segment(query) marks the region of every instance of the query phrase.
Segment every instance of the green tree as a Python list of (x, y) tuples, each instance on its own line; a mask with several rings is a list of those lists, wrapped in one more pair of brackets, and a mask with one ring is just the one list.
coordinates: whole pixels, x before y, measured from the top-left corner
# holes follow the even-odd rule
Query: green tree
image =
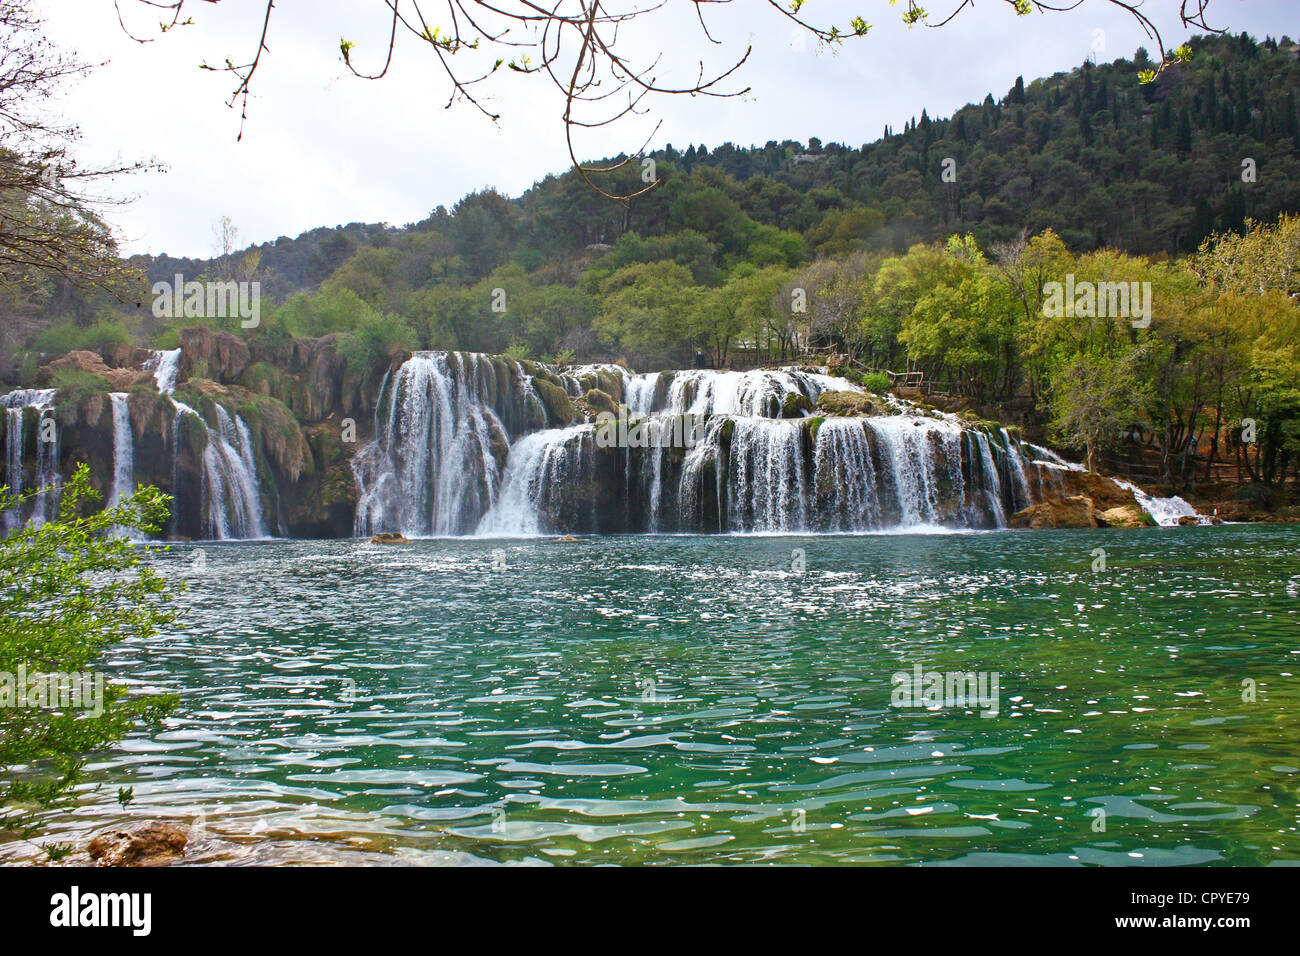
[[(42, 812), (69, 806), (89, 755), (116, 742), (141, 721), (157, 721), (177, 704), (175, 698), (128, 693), (122, 685), (103, 683), (102, 709), (32, 706), (25, 687), (20, 703), (16, 676), (22, 668), (28, 677), (76, 674), (90, 681), (103, 673), (91, 670), (104, 649), (127, 639), (147, 639), (177, 619), (167, 605), (173, 595), (164, 577), (147, 563), (148, 552), (131, 543), (119, 532), (124, 529), (156, 534), (168, 517), (167, 497), (152, 488), (140, 488), (114, 507), (86, 513), (99, 494), (91, 488), (88, 467), (82, 463), (63, 487), (57, 518), (36, 527), (29, 525), (0, 540), (0, 698), (7, 688), (14, 696), (0, 707), (0, 828), (29, 839), (39, 832)], [(0, 489), (0, 511), (21, 507), (34, 493), (15, 496)]]

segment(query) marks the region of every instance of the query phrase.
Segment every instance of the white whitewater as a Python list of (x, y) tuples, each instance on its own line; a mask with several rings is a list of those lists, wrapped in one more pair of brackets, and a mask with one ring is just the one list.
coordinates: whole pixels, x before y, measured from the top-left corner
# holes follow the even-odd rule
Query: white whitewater
[(143, 364), (142, 369), (154, 371), (156, 385), (160, 393), (169, 395), (174, 392), (179, 369), (181, 354), (181, 349), (177, 348), (172, 350), (154, 351), (152, 356)]
[(134, 450), (127, 393), (116, 392), (110, 393), (113, 421), (113, 479), (107, 505), (112, 507), (117, 505), (134, 490)]
[[(23, 492), (24, 408), (37, 408), (36, 439), (35, 488), (41, 489), (29, 506), (29, 520), (35, 526), (39, 526), (54, 516), (58, 503), (61, 477), (58, 471), (58, 435), (53, 403), (56, 395), (55, 389), (17, 389), (0, 397), (0, 406), (6, 409), (6, 483), (12, 496)], [(24, 519), (16, 507), (3, 513), (5, 530), (12, 530), (22, 525)], [(54, 440), (49, 442), (42, 440), (45, 433), (52, 434)]]
[(375, 439), (359, 452), (352, 465), (360, 488), (354, 529), (359, 536), (393, 530), (409, 537), (471, 534), (499, 495), (503, 473), (493, 449), (510, 450), (510, 434), (497, 409), (509, 408), (518, 415), (544, 415), (531, 379), (517, 362), (507, 364), (520, 384), (520, 395), (497, 395), (496, 371), (488, 356), (472, 353), (414, 353), (386, 383), (380, 397)]
[(202, 457), (203, 475), (203, 495), (206, 502), (206, 531), (208, 537), (219, 540), (269, 538), (264, 519), (251, 437), (244, 421), (237, 414), (233, 419), (222, 406), (214, 405), (218, 423), (216, 429), (209, 425), (196, 410), (181, 402), (173, 399), (177, 412), (173, 425), (173, 447), (179, 449), (179, 425), (183, 415), (195, 416), (207, 430), (208, 441)]
[[(1194, 517), (1202, 524), (1210, 524), (1210, 518), (1200, 514), (1181, 496), (1161, 497), (1152, 496), (1135, 484), (1123, 479), (1113, 477), (1109, 479), (1123, 489), (1131, 491), (1140, 507), (1159, 525), (1165, 527), (1178, 526), (1182, 517)], [(1041, 446), (1025, 443), (1028, 447), (1042, 456), (1034, 463), (1045, 467), (1043, 471), (1084, 471), (1086, 466), (1066, 461), (1052, 451)]]
[(549, 429), (532, 433), (519, 440), (512, 449), (502, 482), (501, 492), (495, 503), (482, 518), (476, 530), (479, 535), (531, 536), (551, 532), (541, 507), (552, 500), (582, 474), (583, 445), (594, 435), (594, 426), (583, 424), (560, 429)]
[(804, 428), (799, 421), (759, 418), (736, 418), (734, 422), (726, 483), (728, 504), (729, 529), (740, 532), (786, 532), (807, 529), (808, 485), (800, 443)]
[(668, 391), (666, 407), (661, 410), (672, 414), (721, 415), (779, 418), (784, 400), (789, 394), (801, 394), (814, 404), (822, 392), (830, 390), (863, 391), (860, 387), (840, 378), (796, 368), (784, 368), (777, 370), (756, 370), (741, 372), (702, 370), (685, 370), (675, 373)]

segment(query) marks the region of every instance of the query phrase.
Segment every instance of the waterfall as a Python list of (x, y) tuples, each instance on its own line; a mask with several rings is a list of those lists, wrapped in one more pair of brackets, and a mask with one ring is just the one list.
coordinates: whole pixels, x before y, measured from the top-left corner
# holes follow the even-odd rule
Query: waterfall
[(595, 429), (593, 425), (576, 425), (565, 428), (544, 430), (527, 435), (512, 448), (502, 483), (500, 496), (478, 524), (477, 533), (484, 535), (528, 535), (590, 529), (573, 527), (562, 518), (568, 503), (581, 508), (583, 503), (573, 500), (582, 483)]
[(994, 515), (996, 526), (1001, 527), (1006, 525), (1006, 513), (1003, 503), (1003, 494), (1000, 477), (1000, 470), (995, 460), (990, 438), (982, 431), (974, 428), (967, 433), (979, 448), (982, 471), (982, 481), (978, 484)]
[[(237, 414), (233, 419), (221, 405), (214, 404), (218, 427), (212, 427), (190, 406), (173, 399), (177, 412), (173, 422), (173, 447), (179, 453), (180, 423), (183, 415), (195, 416), (206, 427), (208, 440), (202, 456), (203, 480), (202, 496), (206, 503), (205, 533), (207, 537), (220, 540), (262, 538), (269, 537), (263, 514), (252, 440), (245, 422)], [(175, 459), (173, 465), (173, 487), (177, 486)]]
[(1012, 477), (1013, 502), (1012, 513), (1027, 507), (1031, 502), (1031, 493), (1023, 458), (1019, 450), (1019, 443), (1011, 437), (1004, 427), (1000, 432), (1003, 436)]
[(815, 486), (825, 531), (847, 532), (880, 528), (884, 520), (879, 492), (880, 488), (868, 435), (869, 431), (863, 419), (827, 418), (818, 429), (814, 457)]
[[(849, 382), (820, 372), (793, 368), (739, 372), (697, 370), (637, 375), (615, 366), (587, 366), (562, 372), (566, 391), (574, 396), (595, 376), (619, 368), (623, 402), (637, 425), (620, 444), (596, 441), (596, 427), (586, 423), (525, 433), (509, 445), (491, 397), (474, 387), (483, 357), (417, 352), (385, 386), (374, 441), (353, 460), (361, 495), (357, 515), (357, 534), (389, 529), (411, 535), (446, 534), (523, 535), (615, 530), (624, 532), (707, 531), (750, 533), (853, 532), (899, 528), (1004, 526), (1018, 491), (1011, 457), (986, 434), (948, 417), (921, 415), (900, 404), (896, 414), (864, 418), (782, 418), (787, 397), (797, 393), (812, 402), (825, 390), (862, 391)], [(702, 441), (682, 447), (665, 440), (674, 416), (697, 415), (706, 420)], [(524, 403), (536, 400), (530, 380), (520, 369)], [(493, 454), (491, 430), (503, 432)]]
[(829, 375), (793, 368), (775, 370), (756, 370), (744, 372), (722, 372), (710, 370), (688, 370), (675, 373), (668, 391), (666, 411), (675, 414), (690, 413), (698, 415), (737, 415), (751, 417), (777, 418), (781, 416), (784, 400), (790, 394), (800, 394), (813, 403), (822, 392), (828, 390), (863, 391), (860, 387)]
[[(0, 406), (6, 409), (6, 484), (11, 495), (21, 494), (24, 486), (24, 409), (36, 409), (34, 488), (41, 489), (31, 502), (28, 517), (34, 526), (39, 526), (54, 516), (58, 502), (61, 477), (58, 471), (58, 436), (53, 404), (57, 391), (53, 389), (17, 389), (0, 397)], [(3, 515), (5, 529), (10, 532), (21, 526), (24, 519), (18, 507), (6, 510)], [(53, 441), (44, 441), (46, 432), (52, 435)]]
[(115, 506), (132, 493), (134, 486), (134, 460), (133, 439), (127, 393), (110, 393), (113, 421), (113, 479), (107, 503), (109, 507)]
[(171, 395), (174, 391), (178, 374), (181, 355), (181, 348), (171, 350), (161, 351), (154, 351), (151, 357), (143, 363), (142, 369), (153, 371), (159, 393)]
[[(950, 511), (964, 512), (965, 495), (961, 472), (961, 456), (962, 428), (952, 421), (897, 415), (865, 419), (866, 423), (880, 444), (889, 475), (885, 485), (893, 494), (898, 527), (914, 527), (951, 523)], [(944, 491), (954, 486), (961, 494), (957, 508), (944, 508)]]
[(625, 383), (624, 394), (624, 403), (628, 406), (630, 414), (634, 416), (649, 416), (654, 409), (656, 395), (661, 375), (657, 372), (632, 377)]
[(545, 413), (531, 378), (518, 362), (500, 362), (478, 353), (416, 353), (398, 369), (380, 397), (375, 439), (357, 453), (352, 466), (360, 489), (354, 529), (359, 536), (394, 530), (409, 536), (454, 535), (472, 533), (498, 497), (513, 435), (532, 421), (545, 421)]
[(801, 443), (804, 427), (801, 422), (758, 418), (739, 418), (734, 420), (725, 486), (728, 504), (728, 527), (735, 532), (781, 532), (807, 530), (807, 480)]

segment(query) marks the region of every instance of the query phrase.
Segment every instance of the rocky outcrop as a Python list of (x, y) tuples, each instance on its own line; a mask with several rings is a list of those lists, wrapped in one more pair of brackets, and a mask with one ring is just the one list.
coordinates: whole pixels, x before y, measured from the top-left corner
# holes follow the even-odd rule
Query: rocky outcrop
[(96, 836), (89, 842), (88, 851), (91, 859), (104, 866), (150, 866), (167, 865), (182, 858), (188, 839), (187, 831), (175, 825), (159, 821), (150, 821), (125, 828), (107, 831)]
[(1064, 470), (1057, 472), (1063, 487), (1062, 497), (1083, 495), (1089, 498), (1097, 509), (1103, 511), (1137, 504), (1132, 492), (1118, 485), (1108, 477), (1084, 471)]
[(1136, 503), (1112, 508), (1100, 512), (1095, 515), (1100, 525), (1106, 527), (1128, 528), (1147, 527), (1155, 523)]
[(862, 393), (850, 391), (832, 391), (823, 392), (818, 396), (816, 407), (819, 411), (832, 415), (845, 416), (859, 416), (879, 414), (869, 396)]
[(230, 381), (239, 376), (250, 363), (250, 350), (244, 340), (232, 334), (201, 327), (183, 329), (180, 333), (181, 359), (180, 379), (191, 377), (209, 378), (218, 381)]
[(40, 380), (42, 384), (57, 384), (56, 373), (60, 370), (69, 370), (87, 375), (92, 375), (100, 378), (111, 391), (126, 391), (139, 384), (152, 380), (152, 373), (145, 371), (126, 368), (116, 368), (108, 366), (101, 355), (93, 351), (82, 350), (70, 352), (39, 369)]
[(1014, 528), (1051, 529), (1072, 528), (1095, 528), (1100, 526), (1094, 509), (1093, 499), (1082, 495), (1075, 495), (1059, 499), (1045, 501), (1019, 511), (1009, 519), (1008, 524)]

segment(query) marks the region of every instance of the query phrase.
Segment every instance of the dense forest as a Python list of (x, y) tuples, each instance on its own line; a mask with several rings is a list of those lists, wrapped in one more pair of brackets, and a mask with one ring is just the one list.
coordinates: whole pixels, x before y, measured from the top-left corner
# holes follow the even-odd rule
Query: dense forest
[[(1285, 214), (1300, 210), (1299, 48), (1288, 38), (1258, 42), (1243, 35), (1193, 39), (1189, 57), (1144, 83), (1148, 54), (1037, 79), (936, 120), (925, 113), (862, 148), (817, 141), (661, 149), (629, 160), (601, 185), (624, 195), (655, 185), (622, 205), (597, 194), (574, 172), (547, 177), (516, 200), (487, 189), (402, 228), (354, 223), (196, 260), (161, 256), (130, 259), (142, 276), (138, 288), (96, 298), (53, 278), (15, 293), (0, 371), (11, 383), (30, 383), (53, 354), (126, 342), (174, 348), (181, 326), (204, 324), (264, 340), (340, 334), (339, 350), (358, 367), (370, 367), (388, 351), (419, 348), (476, 350), (549, 361), (622, 360), (639, 368), (790, 361), (814, 353), (852, 368), (913, 372), (1001, 418), (1015, 417), (1093, 460), (1135, 433), (1159, 453), (1163, 478), (1173, 485), (1189, 481), (1197, 448), (1210, 464), (1232, 446), (1244, 420), (1259, 421), (1260, 440), (1244, 463), (1253, 478), (1273, 482), (1300, 460), (1300, 327), (1292, 297), (1300, 227)], [(150, 285), (184, 278), (258, 281), (266, 301), (257, 328), (203, 315), (155, 318)], [(1044, 312), (1044, 285), (1069, 277), (1100, 283), (1151, 283), (1154, 322), (1139, 330), (1123, 315)]]

